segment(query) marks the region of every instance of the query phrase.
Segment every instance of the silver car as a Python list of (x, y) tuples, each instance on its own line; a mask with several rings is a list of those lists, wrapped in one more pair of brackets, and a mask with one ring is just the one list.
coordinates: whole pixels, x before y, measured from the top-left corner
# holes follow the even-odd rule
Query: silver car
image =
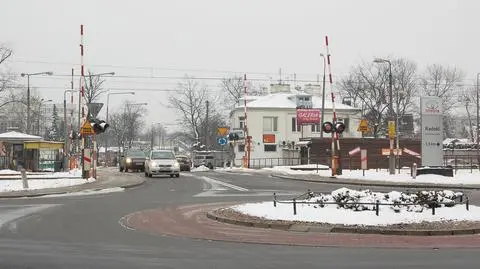
[(145, 176), (151, 177), (154, 175), (170, 175), (170, 178), (174, 176), (179, 177), (180, 175), (180, 165), (176, 159), (175, 155), (172, 151), (168, 150), (152, 150), (148, 155), (145, 162)]

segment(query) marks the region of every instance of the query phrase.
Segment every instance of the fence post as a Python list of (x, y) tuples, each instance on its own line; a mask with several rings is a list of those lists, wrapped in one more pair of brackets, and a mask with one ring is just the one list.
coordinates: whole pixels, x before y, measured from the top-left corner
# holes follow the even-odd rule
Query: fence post
[(295, 216), (297, 213), (296, 204), (296, 200), (294, 197), (293, 202), (293, 210)]
[(28, 180), (26, 175), (26, 171), (23, 167), (21, 170), (21, 174), (23, 187), (24, 189), (28, 189), (29, 188), (28, 184)]
[(379, 216), (379, 200), (376, 200), (376, 204), (375, 208), (376, 212), (376, 216)]
[(273, 196), (273, 202), (275, 208), (276, 206), (276, 194), (274, 191)]
[(466, 205), (466, 210), (469, 211), (469, 199), (467, 195), (465, 203)]
[(436, 205), (434, 204), (432, 204), (432, 215), (435, 215), (435, 209)]
[(460, 203), (464, 202), (463, 201), (463, 194), (459, 197)]

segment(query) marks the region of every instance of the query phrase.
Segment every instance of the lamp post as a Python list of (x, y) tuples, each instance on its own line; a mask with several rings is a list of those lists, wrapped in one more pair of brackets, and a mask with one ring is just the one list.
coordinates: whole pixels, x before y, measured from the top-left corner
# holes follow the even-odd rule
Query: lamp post
[[(394, 111), (393, 108), (393, 90), (392, 69), (392, 65), (390, 60), (379, 58), (375, 58), (373, 63), (388, 63), (389, 65), (389, 109), (390, 119), (393, 120)], [(393, 152), (393, 146), (394, 142), (392, 138), (390, 138), (390, 143), (389, 166), (389, 170), (391, 175), (395, 174), (395, 156)], [(399, 153), (399, 147), (398, 124), (399, 102), (399, 96), (397, 90), (397, 114), (395, 118), (395, 129), (396, 135), (395, 133), (396, 141), (396, 149), (397, 153), (396, 155), (398, 159)]]
[(45, 72), (31, 73), (21, 73), (21, 76), (24, 77), (26, 76), (27, 78), (27, 129), (26, 133), (29, 134), (31, 125), (30, 124), (30, 76), (41, 75), (49, 75), (49, 76), (53, 75), (53, 72), (49, 71)]
[[(326, 69), (326, 58), (324, 54), (322, 53), (320, 53), (320, 55), (323, 59), (323, 72), (322, 91), (322, 103), (321, 114), (321, 118), (320, 125), (323, 124), (324, 120), (325, 101), (325, 91)], [(323, 138), (323, 130), (321, 130), (320, 134), (321, 136), (319, 137)]]
[[(124, 95), (126, 94), (135, 95), (135, 92), (131, 91), (127, 92), (108, 92), (107, 94), (107, 98), (106, 117), (106, 121), (108, 124), (109, 120), (109, 101), (110, 95)], [(105, 165), (108, 166), (107, 164), (108, 160), (108, 150), (109, 138), (107, 135), (105, 142), (106, 143), (105, 148)]]

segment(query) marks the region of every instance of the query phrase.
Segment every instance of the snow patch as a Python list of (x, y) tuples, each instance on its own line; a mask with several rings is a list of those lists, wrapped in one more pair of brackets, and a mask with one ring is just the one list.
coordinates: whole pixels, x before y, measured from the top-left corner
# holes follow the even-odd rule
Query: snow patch
[[(250, 203), (233, 206), (231, 208), (242, 213), (271, 220), (303, 221), (350, 225), (376, 225), (380, 226), (393, 224), (444, 221), (450, 220), (455, 221), (480, 221), (480, 207), (471, 205), (468, 212), (463, 204), (455, 204), (455, 200), (463, 193), (456, 193), (448, 190), (442, 191), (426, 191), (414, 193), (405, 193), (394, 191), (387, 193), (380, 193), (367, 190), (360, 191), (344, 188), (340, 188), (328, 194), (319, 194), (309, 193), (308, 198), (301, 200), (297, 200), (297, 215), (293, 215), (293, 205), (290, 200), (285, 203), (278, 202), (275, 208), (272, 201), (257, 203)], [(432, 216), (431, 201), (437, 201), (444, 204), (436, 206), (436, 213)], [(378, 200), (386, 205), (379, 206), (379, 216), (376, 216), (374, 203)], [(413, 202), (418, 203), (417, 205), (407, 205)], [(325, 204), (332, 201), (334, 204)], [(373, 203), (371, 204), (360, 204), (362, 203)]]
[[(34, 179), (28, 180), (28, 184), (29, 188), (26, 190), (33, 190), (51, 188), (67, 187), (79, 185), (87, 183), (94, 182), (96, 179), (88, 179), (88, 180), (80, 178), (58, 178), (54, 179)], [(0, 180), (0, 192), (20, 191), (24, 190), (23, 185), (21, 180)]]
[(211, 170), (207, 167), (203, 165), (200, 166), (192, 169), (191, 168), (191, 172), (204, 172), (209, 171)]

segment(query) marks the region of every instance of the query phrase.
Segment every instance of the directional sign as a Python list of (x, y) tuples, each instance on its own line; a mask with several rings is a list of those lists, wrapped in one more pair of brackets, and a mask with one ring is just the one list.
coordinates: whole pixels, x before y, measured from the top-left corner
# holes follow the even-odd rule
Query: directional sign
[(222, 146), (227, 144), (228, 141), (226, 137), (217, 137), (217, 143)]
[(221, 137), (227, 136), (228, 132), (229, 134), (229, 129), (231, 128), (227, 127), (218, 127), (217, 130), (217, 135), (219, 136), (223, 136)]
[(361, 148), (359, 147), (354, 148), (353, 150), (349, 151), (349, 156), (352, 156), (358, 154), (361, 150)]
[(86, 121), (85, 122), (82, 127), (81, 126), (80, 133), (83, 135), (91, 135), (95, 134), (95, 133), (90, 123), (91, 122)]
[(103, 108), (103, 103), (90, 103), (88, 104), (87, 105), (89, 114), (93, 117), (95, 118), (101, 110), (102, 106)]
[(368, 121), (366, 119), (362, 119), (360, 123), (358, 128), (357, 129), (358, 132), (366, 133), (370, 132), (370, 128), (368, 126)]
[[(382, 148), (382, 155), (385, 156), (389, 156), (390, 154), (390, 149), (388, 148)], [(399, 148), (397, 152), (397, 149), (393, 149), (393, 154), (396, 155), (402, 155), (402, 150), (400, 149)]]

